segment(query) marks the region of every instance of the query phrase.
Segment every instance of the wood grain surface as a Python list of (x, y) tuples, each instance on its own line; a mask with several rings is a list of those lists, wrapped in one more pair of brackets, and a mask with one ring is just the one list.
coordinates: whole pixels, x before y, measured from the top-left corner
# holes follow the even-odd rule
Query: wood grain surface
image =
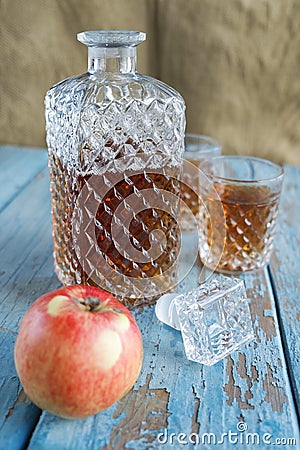
[(299, 256), (300, 240), (300, 209), (299, 205), (300, 193), (300, 169), (290, 166), (286, 166), (285, 171), (286, 183), (285, 181), (281, 202), (281, 212), (278, 224), (274, 251), (269, 270), (274, 292), (276, 292), (276, 307), (278, 312), (281, 335), (287, 361), (290, 368), (289, 373), (290, 380), (294, 388), (295, 398), (299, 412), (300, 408), (300, 400), (299, 396), (300, 388), (300, 280), (300, 260)]
[[(220, 441), (223, 433), (237, 433), (240, 440), (248, 434), (256, 434), (262, 442), (250, 444), (241, 442), (233, 447), (240, 449), (270, 448), (262, 440), (266, 432), (274, 443), (276, 438), (298, 439), (297, 404), (299, 385), (299, 259), (296, 248), (299, 243), (299, 201), (299, 169), (287, 167), (285, 189), (283, 194), (274, 255), (270, 268), (243, 276), (247, 290), (256, 339), (211, 368), (188, 361), (185, 357), (181, 334), (158, 321), (152, 307), (134, 312), (143, 336), (144, 348), (143, 369), (132, 391), (106, 411), (84, 420), (63, 420), (41, 411), (29, 401), (23, 391), (16, 374), (13, 361), (13, 347), (21, 320), (29, 306), (40, 295), (60, 285), (53, 271), (48, 169), (45, 162), (38, 173), (33, 172), (31, 178), (12, 197), (9, 191), (0, 216), (0, 400), (0, 449), (60, 450), (119, 449), (196, 448), (190, 441), (185, 445), (180, 442), (180, 432), (195, 439), (206, 434), (203, 448), (212, 449), (210, 432)], [(197, 260), (192, 270), (179, 286), (180, 291), (197, 286), (200, 268)], [(188, 250), (193, 244), (193, 236), (187, 234), (182, 242)], [(219, 447), (226, 449), (233, 448), (227, 436)], [(182, 265), (188, 264), (189, 251), (183, 254)], [(28, 164), (36, 155), (28, 151), (26, 160)], [(298, 448), (293, 443), (289, 446), (281, 444), (275, 448)], [(237, 430), (243, 423), (244, 431)], [(0, 151), (6, 153), (8, 148)]]
[(0, 193), (0, 211), (17, 195), (19, 191), (23, 189), (32, 179), (37, 174), (44, 168), (47, 160), (47, 156), (44, 151), (38, 151), (38, 149), (26, 148), (25, 152), (22, 148), (7, 146), (2, 146), (2, 149), (0, 153), (0, 178), (2, 187)]

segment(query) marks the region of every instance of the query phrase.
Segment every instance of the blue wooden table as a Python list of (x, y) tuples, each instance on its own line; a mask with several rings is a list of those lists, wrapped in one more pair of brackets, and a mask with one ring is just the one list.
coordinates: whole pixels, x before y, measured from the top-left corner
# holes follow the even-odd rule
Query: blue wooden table
[[(0, 150), (0, 391), (0, 450), (28, 449), (33, 450), (137, 449), (222, 448), (250, 449), (275, 448), (293, 449), (300, 448), (299, 432), (300, 346), (300, 168), (285, 166), (285, 180), (272, 262), (265, 270), (243, 276), (246, 285), (255, 332), (255, 340), (212, 367), (189, 362), (185, 357), (180, 333), (158, 322), (152, 307), (136, 312), (136, 318), (143, 334), (144, 354), (143, 368), (140, 376), (131, 392), (107, 410), (87, 419), (74, 421), (60, 419), (38, 409), (27, 398), (18, 379), (13, 363), (13, 350), (21, 319), (32, 302), (40, 295), (60, 286), (53, 269), (49, 185), (46, 150), (2, 146)], [(180, 290), (196, 287), (199, 269), (196, 263), (189, 276), (180, 284)], [(188, 235), (183, 245), (190, 245)]]

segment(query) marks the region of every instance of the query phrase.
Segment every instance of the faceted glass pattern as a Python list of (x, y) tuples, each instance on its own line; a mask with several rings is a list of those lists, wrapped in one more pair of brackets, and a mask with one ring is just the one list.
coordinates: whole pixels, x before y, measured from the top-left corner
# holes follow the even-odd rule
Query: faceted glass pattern
[[(199, 242), (199, 249), (202, 262), (209, 268), (225, 273), (241, 272), (260, 269), (264, 267), (270, 260), (275, 232), (275, 226), (279, 208), (279, 201), (283, 177), (283, 171), (281, 167), (269, 161), (258, 158), (238, 155), (214, 157), (201, 163), (200, 167), (207, 176), (210, 183), (203, 183), (200, 187), (202, 202), (199, 208), (199, 229), (201, 230)], [(224, 211), (220, 215), (220, 205)]]
[[(197, 231), (197, 224), (199, 220), (199, 205), (200, 207), (199, 188), (200, 178), (199, 173), (200, 169), (199, 168), (200, 162), (202, 161), (221, 154), (221, 144), (216, 140), (208, 136), (187, 133), (185, 137), (185, 146), (184, 159), (186, 163), (184, 164), (181, 179), (181, 199), (182, 199), (180, 211), (181, 217), (181, 224), (183, 231)], [(194, 221), (190, 220), (190, 216), (186, 213), (186, 206), (195, 217)]]
[[(135, 45), (144, 39), (144, 34), (129, 32), (126, 48), (126, 32), (108, 32), (106, 41), (111, 44), (113, 38), (113, 48), (105, 48), (105, 32), (92, 32), (92, 44), (101, 46), (89, 48), (89, 72), (63, 81), (49, 90), (45, 98), (47, 142), (49, 154), (50, 182), (52, 205), (55, 268), (59, 278), (63, 284), (83, 283), (97, 285), (114, 294), (129, 307), (149, 302), (171, 287), (176, 282), (179, 235), (176, 222), (179, 205), (179, 176), (184, 148), (185, 106), (182, 97), (174, 90), (158, 80), (140, 74), (135, 71)], [(91, 39), (87, 32), (81, 39)], [(161, 251), (151, 251), (153, 246)]]
[(176, 297), (174, 301), (180, 324), (186, 355), (189, 360), (207, 365), (212, 365), (219, 361), (240, 347), (254, 338), (250, 313), (245, 288), (243, 281), (235, 278), (225, 277), (221, 275), (217, 278), (202, 284), (199, 288)]

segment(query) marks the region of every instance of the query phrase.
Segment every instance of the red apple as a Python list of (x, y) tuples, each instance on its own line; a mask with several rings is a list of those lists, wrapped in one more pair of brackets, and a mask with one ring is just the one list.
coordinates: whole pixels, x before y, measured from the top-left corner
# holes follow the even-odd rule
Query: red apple
[(110, 406), (130, 390), (138, 377), (141, 369), (143, 351), (141, 334), (135, 320), (129, 311), (111, 295), (100, 289), (82, 285), (65, 287), (43, 295), (35, 301), (24, 316), (15, 346), (15, 363), (18, 375), (26, 393), (37, 406), (55, 415), (67, 418), (79, 418), (92, 415)]

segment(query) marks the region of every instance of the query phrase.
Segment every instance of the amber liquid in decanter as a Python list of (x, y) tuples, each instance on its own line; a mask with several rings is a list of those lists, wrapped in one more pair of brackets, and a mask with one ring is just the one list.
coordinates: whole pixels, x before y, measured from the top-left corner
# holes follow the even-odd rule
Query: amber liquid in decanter
[[(102, 202), (98, 206), (95, 218), (95, 244), (113, 270), (110, 274), (110, 284), (116, 283), (112, 275), (120, 273), (127, 277), (138, 278), (152, 277), (159, 291), (165, 291), (169, 289), (170, 278), (163, 275), (167, 270), (171, 270), (172, 283), (176, 283), (177, 271), (177, 261), (180, 243), (178, 224), (169, 212), (156, 208), (147, 208), (135, 215), (129, 226), (129, 248), (123, 247), (122, 252), (117, 248), (111, 234), (111, 228), (115, 212), (120, 205), (135, 191), (149, 190), (150, 194), (153, 189), (169, 192), (179, 198), (180, 187), (178, 179), (171, 175), (173, 171), (168, 168), (164, 174), (148, 172), (134, 175), (115, 184), (105, 195)], [(91, 175), (81, 176), (63, 166), (62, 162), (58, 157), (53, 155), (50, 159), (50, 182), (52, 197), (52, 205), (55, 265), (60, 279), (67, 284), (73, 284), (77, 282), (90, 285), (99, 285), (93, 269), (83, 268), (77, 255), (75, 249), (72, 229), (75, 210), (79, 194), (89, 182)], [(159, 255), (156, 259), (149, 258), (149, 262), (139, 262), (125, 257), (124, 253), (130, 253), (131, 246), (135, 247), (139, 252), (147, 251), (160, 230), (164, 236)], [(128, 307), (135, 306), (140, 303), (144, 303), (145, 299), (132, 298), (126, 296), (121, 299)], [(57, 179), (64, 179), (63, 185), (57, 186)], [(89, 209), (88, 200), (85, 200), (85, 208)], [(155, 300), (155, 295), (146, 302)], [(155, 245), (159, 244), (156, 240)]]

